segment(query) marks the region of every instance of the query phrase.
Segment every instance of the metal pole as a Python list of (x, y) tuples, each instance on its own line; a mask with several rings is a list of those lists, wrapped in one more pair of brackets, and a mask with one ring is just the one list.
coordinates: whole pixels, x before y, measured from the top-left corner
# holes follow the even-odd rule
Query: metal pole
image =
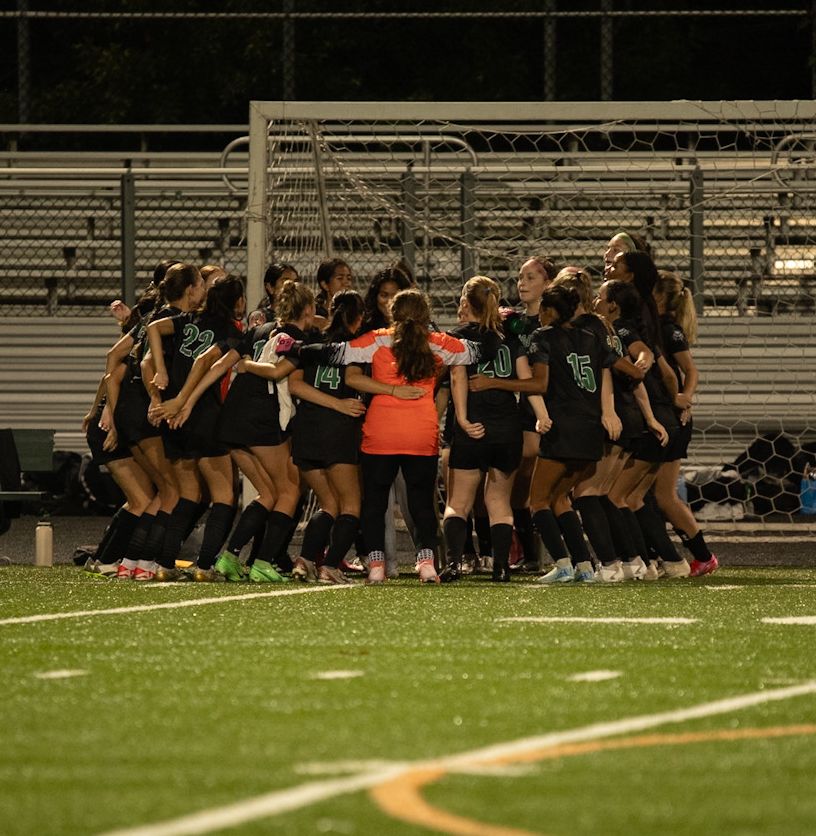
[(475, 275), (475, 267), (474, 258), (476, 225), (475, 216), (475, 191), (476, 179), (474, 174), (469, 169), (461, 175), (461, 224), (462, 232), (461, 263), (462, 277), (465, 281)]
[[(282, 25), (282, 48), (281, 52), (282, 70), (282, 98), (286, 101), (295, 100), (295, 23), (294, 18), (286, 16)], [(294, 11), (295, 5), (295, 0), (284, 0), (283, 11), (288, 15)]]
[(417, 205), (416, 188), (416, 179), (412, 170), (412, 164), (409, 163), (406, 171), (401, 178), (401, 188), (404, 214), (401, 233), (402, 245), (402, 258), (414, 277), (416, 268), (416, 209)]
[[(601, 17), (600, 32), (600, 100), (605, 101), (611, 101), (613, 96), (613, 74), (614, 70), (613, 53), (613, 19), (607, 15)], [(606, 12), (613, 12), (613, 0), (601, 0), (601, 11)]]
[[(18, 121), (22, 124), (30, 123), (30, 52), (29, 23), (28, 18), (19, 17), (17, 21), (17, 53), (18, 75)], [(19, 12), (28, 12), (28, 0), (17, 0), (17, 8)]]
[(811, 31), (812, 35), (811, 48), (811, 57), (810, 61), (811, 67), (811, 80), (812, 98), (816, 99), (816, 0), (812, 0), (811, 7)]
[(333, 236), (329, 219), (325, 180), (323, 172), (321, 155), (316, 120), (312, 120), (308, 122), (315, 170), (319, 213), (325, 258), (332, 258), (334, 254), (333, 249)]
[[(556, 97), (556, 18), (547, 16), (544, 20), (543, 44), (544, 72), (544, 82), (543, 97), (545, 101), (554, 101)], [(556, 12), (557, 0), (545, 0), (544, 10)]]
[(122, 273), (121, 298), (129, 306), (133, 306), (136, 300), (135, 249), (135, 179), (130, 171), (121, 176), (120, 184), (121, 200), (121, 265)]
[(252, 304), (263, 296), (263, 276), (266, 268), (267, 248), (267, 197), (268, 179), (267, 175), (268, 157), (268, 121), (255, 104), (251, 102), (249, 116), (249, 161), (247, 211), (247, 295)]
[(703, 174), (698, 164), (691, 174), (689, 185), (690, 237), (690, 276), (695, 307), (699, 316), (703, 313), (704, 301), (704, 214), (703, 209), (704, 189)]

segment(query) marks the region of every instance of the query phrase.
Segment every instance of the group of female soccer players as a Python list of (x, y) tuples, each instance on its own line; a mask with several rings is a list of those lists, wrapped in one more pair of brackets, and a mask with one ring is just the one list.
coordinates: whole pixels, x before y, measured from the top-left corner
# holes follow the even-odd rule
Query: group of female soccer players
[[(680, 464), (689, 443), (697, 375), (689, 348), (697, 332), (691, 296), (676, 275), (658, 271), (641, 242), (619, 232), (604, 253), (604, 279), (596, 295), (587, 272), (534, 256), (519, 269), (517, 309), (502, 307), (497, 282), (480, 275), (462, 286), (457, 327), (444, 334), (433, 326), (428, 300), (400, 264), (376, 274), (364, 298), (352, 288), (352, 271), (340, 258), (324, 261), (317, 270), (317, 296), (289, 265), (272, 265), (265, 276), (266, 299), (247, 319), (243, 283), (219, 270), (170, 261), (158, 265), (150, 290), (133, 311), (117, 309), (125, 334), (108, 352), (106, 372), (84, 424), (95, 460), (107, 464), (125, 496), (86, 571), (123, 580), (280, 582), (288, 578), (339, 585), (350, 582), (342, 569), (355, 542), (366, 558), (367, 583), (379, 584), (395, 574), (385, 557), (389, 493), (398, 477), (404, 480), (405, 518), (415, 547), (417, 573), (424, 584), (458, 580), (472, 548), (469, 521), (476, 516), (483, 556), (496, 582), (510, 581), (513, 547), (528, 567), (539, 568), (539, 537), (554, 565), (539, 582), (609, 582), (706, 575), (718, 567), (693, 516), (675, 492)], [(197, 556), (189, 570), (176, 567), (181, 546), (206, 510), (207, 516)], [(317, 502), (294, 561), (287, 552), (309, 488)], [(441, 533), (437, 501), (441, 414), (447, 468)], [(237, 514), (237, 471), (241, 471), (258, 495)], [(681, 557), (665, 528), (668, 519), (692, 558)], [(252, 541), (248, 560), (239, 558)]]

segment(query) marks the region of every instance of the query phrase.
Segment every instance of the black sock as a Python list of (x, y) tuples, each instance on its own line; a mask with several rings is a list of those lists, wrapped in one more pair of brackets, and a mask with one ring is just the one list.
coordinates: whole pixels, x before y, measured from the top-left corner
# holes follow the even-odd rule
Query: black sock
[(527, 507), (513, 510), (513, 524), (524, 555), (524, 562), (533, 565), (538, 566), (539, 562), (539, 551), (530, 509)]
[(125, 554), (129, 543), (139, 521), (140, 517), (133, 514), (121, 507), (113, 517), (97, 549), (95, 557), (100, 563), (111, 564), (122, 558)]
[(476, 535), (478, 543), (478, 554), (481, 556), (486, 556), (491, 554), (493, 550), (491, 535), (492, 530), (488, 516), (475, 516), (473, 519), (473, 525)]
[(316, 563), (322, 562), (331, 534), (335, 519), (331, 514), (321, 509), (314, 513), (308, 523), (304, 532), (300, 553), (305, 558)]
[(631, 534), (620, 509), (612, 503), (608, 496), (599, 497), (601, 506), (607, 518), (608, 525), (616, 555), (624, 561), (630, 561), (637, 556), (636, 549)]
[(579, 516), (573, 509), (558, 516), (557, 521), (572, 559), (573, 565), (583, 562), (592, 561), (584, 538), (584, 533)]
[(195, 506), (195, 510), (192, 516), (189, 520), (186, 528), (183, 533), (182, 541), (185, 541), (191, 534), (198, 524), (201, 519), (210, 507), (209, 502), (202, 501), (197, 503), (193, 503)]
[(664, 561), (677, 562), (681, 559), (668, 535), (663, 517), (651, 507), (645, 505), (634, 513), (646, 541)]
[[(149, 559), (157, 561), (160, 565), (164, 566), (163, 559), (163, 546), (170, 514), (163, 511), (158, 511), (149, 532), (145, 545), (145, 552)], [(173, 564), (165, 568), (174, 568), (174, 562)]]
[(260, 502), (254, 500), (242, 511), (228, 544), (227, 549), (237, 557), (245, 545), (257, 534), (263, 532), (269, 512)]
[(274, 564), (281, 550), (286, 548), (290, 535), (290, 530), (293, 525), (293, 518), (283, 512), (272, 510), (267, 518), (266, 529), (262, 544), (256, 558)]
[(634, 512), (627, 507), (619, 507), (620, 514), (623, 519), (631, 538), (635, 552), (635, 556), (640, 556), (644, 562), (648, 562), (649, 558), (649, 552), (644, 535)]
[(690, 537), (684, 532), (678, 529), (675, 529), (683, 544), (697, 561), (706, 562), (711, 559), (712, 555), (706, 543), (701, 529), (694, 537)]
[(252, 566), (260, 553), (266, 530), (266, 523), (263, 529), (257, 532), (253, 538), (249, 557), (246, 562), (246, 566)]
[(513, 533), (513, 526), (507, 523), (498, 523), (490, 527), (490, 533), (494, 563), (494, 567), (498, 565), (502, 569), (509, 567), (509, 556), (512, 543)]
[(134, 529), (132, 536), (126, 550), (125, 557), (132, 560), (151, 560), (155, 559), (145, 553), (145, 545), (151, 528), (155, 520), (155, 515), (147, 513), (143, 513)]
[(347, 514), (340, 514), (336, 519), (331, 531), (329, 546), (325, 559), (325, 565), (332, 568), (337, 568), (352, 546), (356, 538), (359, 526), (359, 517)]
[(169, 568), (175, 566), (175, 560), (180, 551), (182, 543), (186, 536), (185, 532), (194, 527), (198, 512), (198, 503), (181, 497), (169, 517), (161, 553), (161, 565)]
[(539, 534), (544, 545), (553, 561), (569, 557), (562, 537), (559, 525), (551, 509), (542, 509), (532, 514), (532, 522), (535, 529)]
[(579, 512), (583, 528), (592, 546), (596, 556), (602, 564), (607, 565), (614, 562), (617, 558), (608, 520), (598, 496), (583, 496), (573, 500), (573, 506)]
[(223, 503), (214, 503), (206, 523), (197, 562), (198, 566), (203, 569), (211, 569), (222, 547), (228, 536), (237, 510), (234, 505)]
[(463, 554), (467, 539), (467, 523), (464, 518), (457, 516), (450, 516), (443, 519), (442, 527), (446, 550), (446, 562), (459, 565)]
[(474, 529), (474, 523), (472, 515), (470, 513), (465, 521), (466, 525), (466, 532), (462, 550), (462, 554), (477, 555), (476, 546), (473, 539)]

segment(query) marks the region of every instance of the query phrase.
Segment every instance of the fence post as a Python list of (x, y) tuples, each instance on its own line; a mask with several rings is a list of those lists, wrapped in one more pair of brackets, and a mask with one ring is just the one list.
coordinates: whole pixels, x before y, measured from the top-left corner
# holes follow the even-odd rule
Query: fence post
[(461, 174), (461, 201), (460, 205), (461, 217), (462, 244), (461, 251), (461, 268), (463, 281), (475, 276), (474, 252), (475, 248), (475, 233), (476, 229), (475, 218), (475, 174), (469, 169)]
[(135, 181), (133, 173), (129, 169), (121, 178), (120, 188), (121, 196), (121, 298), (129, 306), (133, 306), (136, 300), (135, 251)]
[[(606, 14), (601, 17), (600, 30), (600, 99), (604, 101), (611, 101), (613, 96), (614, 60), (613, 31), (613, 19)], [(601, 12), (607, 12), (613, 11), (613, 0), (601, 0)]]
[(402, 241), (402, 257), (404, 262), (414, 276), (416, 275), (416, 179), (413, 173), (412, 164), (409, 163), (406, 171), (401, 177), (401, 186), (403, 209), (404, 213), (402, 221), (401, 237)]
[(704, 219), (703, 204), (704, 193), (703, 174), (700, 168), (697, 164), (691, 175), (689, 183), (690, 239), (690, 276), (695, 307), (698, 314), (702, 314), (704, 305), (704, 230), (703, 223)]

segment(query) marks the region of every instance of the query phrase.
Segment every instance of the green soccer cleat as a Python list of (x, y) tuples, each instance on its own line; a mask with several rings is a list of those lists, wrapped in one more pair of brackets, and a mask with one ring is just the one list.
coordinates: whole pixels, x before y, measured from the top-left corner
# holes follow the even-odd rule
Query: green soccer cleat
[(250, 581), (256, 583), (277, 583), (288, 582), (289, 579), (280, 574), (276, 568), (267, 561), (256, 559), (250, 570), (249, 577)]
[(229, 551), (225, 551), (220, 554), (215, 563), (213, 568), (229, 582), (242, 582), (246, 580), (246, 574), (244, 568), (236, 556)]

